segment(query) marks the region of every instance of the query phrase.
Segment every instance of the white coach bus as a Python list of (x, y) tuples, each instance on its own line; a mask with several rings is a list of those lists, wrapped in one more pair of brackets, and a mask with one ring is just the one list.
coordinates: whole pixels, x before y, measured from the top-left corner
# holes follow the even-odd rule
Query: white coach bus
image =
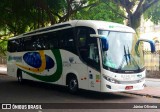
[(12, 76), (17, 77), (20, 83), (23, 79), (26, 79), (67, 86), (72, 93), (76, 92), (79, 88), (82, 89), (95, 91), (102, 92), (114, 92), (136, 90), (140, 90), (144, 88), (145, 78), (145, 69), (144, 64), (143, 53), (141, 47), (139, 43), (142, 41), (148, 42), (150, 45), (152, 53), (155, 51), (155, 46), (153, 40), (142, 39), (138, 39), (135, 32), (132, 28), (116, 23), (100, 21), (86, 20), (75, 20), (71, 21), (50, 26), (50, 27), (40, 29), (27, 33), (14, 37), (8, 40), (7, 68), (8, 75)]

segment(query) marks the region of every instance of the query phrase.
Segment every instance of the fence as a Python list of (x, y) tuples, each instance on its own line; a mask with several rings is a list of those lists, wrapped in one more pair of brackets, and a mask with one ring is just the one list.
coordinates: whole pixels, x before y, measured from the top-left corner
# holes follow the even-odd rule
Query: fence
[(153, 54), (149, 51), (144, 51), (144, 55), (145, 65), (147, 72), (146, 73), (147, 77), (154, 78), (160, 78), (160, 50), (159, 50), (154, 53)]

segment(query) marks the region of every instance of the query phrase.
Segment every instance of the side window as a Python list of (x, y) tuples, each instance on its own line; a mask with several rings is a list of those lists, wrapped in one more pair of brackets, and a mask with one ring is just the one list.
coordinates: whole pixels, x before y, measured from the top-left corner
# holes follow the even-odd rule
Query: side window
[(32, 37), (28, 37), (24, 38), (23, 42), (24, 40), (24, 51), (30, 51), (35, 50), (35, 46), (34, 48), (33, 45), (34, 41), (33, 41)]
[(71, 29), (67, 29), (60, 31), (61, 36), (60, 34), (60, 39), (61, 41), (60, 42), (60, 46), (63, 48), (67, 48), (75, 46), (74, 45), (74, 39), (73, 30)]
[(80, 47), (85, 46), (86, 46), (86, 40), (88, 36), (88, 33), (86, 28), (81, 28), (83, 29), (78, 29), (77, 36), (78, 34), (79, 45)]
[(72, 50), (73, 48), (74, 46), (75, 48), (75, 41), (73, 33), (73, 29), (66, 29), (68, 30), (64, 30), (62, 34), (65, 34), (63, 35), (62, 35), (62, 39), (64, 42), (63, 47), (69, 49), (67, 50)]
[(21, 48), (20, 44), (21, 46), (20, 39), (14, 39), (16, 40), (12, 40), (8, 41), (8, 51), (11, 52), (18, 52), (22, 49)]
[(78, 47), (81, 59), (85, 62), (90, 66), (98, 70), (100, 70), (99, 61), (99, 56), (98, 49), (97, 38), (90, 37), (90, 34), (95, 34), (95, 33), (94, 29), (86, 27), (80, 27), (76, 28), (77, 32), (78, 42)]
[(70, 29), (67, 29), (59, 31), (59, 44), (60, 48), (64, 49), (76, 54), (76, 50), (75, 41), (74, 33), (72, 28), (68, 28)]
[(33, 46), (33, 50), (42, 50), (47, 49), (47, 47), (46, 42), (47, 44), (46, 39), (47, 35), (46, 34), (42, 34), (42, 35), (33, 36), (32, 41), (33, 43), (32, 48)]
[(59, 41), (59, 38), (58, 31), (54, 31), (56, 32), (52, 32), (48, 33), (47, 39), (48, 47), (51, 49), (58, 48), (59, 44), (58, 39)]
[(23, 42), (24, 40), (24, 50), (26, 51), (30, 51), (41, 50), (48, 49), (47, 35), (45, 34), (41, 34), (43, 35), (38, 35), (24, 38)]
[(48, 37), (48, 33), (40, 35), (39, 36), (41, 45), (41, 49), (47, 50), (48, 48), (49, 50), (49, 44), (48, 40), (49, 42)]
[(23, 38), (19, 38), (21, 39), (18, 39), (19, 43), (18, 46), (18, 50), (16, 51), (20, 52), (24, 50), (24, 47)]
[(89, 54), (88, 58), (93, 61), (97, 63), (99, 63), (99, 57), (98, 50), (97, 39), (95, 38), (89, 38), (88, 42), (89, 50)]
[(11, 52), (15, 52), (15, 47), (14, 40), (9, 40), (8, 43), (8, 51)]
[(75, 39), (73, 33), (73, 29), (69, 28), (71, 29), (66, 29), (57, 31), (51, 32), (47, 34), (47, 41), (49, 48), (53, 49), (58, 48), (67, 50), (75, 53), (76, 49), (75, 44)]
[(74, 32), (72, 28), (68, 28), (70, 29), (66, 29), (52, 32), (36, 35), (25, 37), (20, 39), (10, 40), (8, 42), (8, 51), (11, 52), (28, 51), (42, 50), (51, 49), (64, 49), (74, 53), (77, 53), (77, 50), (75, 45), (75, 41)]

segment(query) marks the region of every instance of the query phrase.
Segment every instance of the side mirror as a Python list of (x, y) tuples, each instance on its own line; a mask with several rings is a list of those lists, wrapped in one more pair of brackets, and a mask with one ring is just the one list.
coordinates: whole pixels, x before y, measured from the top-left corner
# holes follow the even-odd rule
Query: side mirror
[(146, 42), (148, 42), (150, 44), (151, 52), (152, 53), (154, 53), (156, 51), (155, 46), (155, 44), (153, 40), (147, 39), (142, 39), (142, 38), (138, 40), (135, 46), (135, 50), (137, 55), (139, 56), (139, 51), (138, 50), (139, 44), (141, 41)]
[(109, 47), (107, 37), (104, 35), (90, 34), (90, 37), (96, 38), (100, 38), (100, 39), (102, 43), (102, 49), (103, 51), (107, 51)]
[(102, 49), (103, 51), (107, 51), (109, 47), (107, 38), (103, 37), (99, 38), (101, 39), (102, 45)]

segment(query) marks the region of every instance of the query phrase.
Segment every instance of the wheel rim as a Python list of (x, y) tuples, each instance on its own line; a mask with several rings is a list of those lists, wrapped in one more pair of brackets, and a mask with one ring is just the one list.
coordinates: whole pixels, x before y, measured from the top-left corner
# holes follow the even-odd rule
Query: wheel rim
[(22, 77), (20, 76), (18, 76), (18, 81), (21, 82), (22, 82)]
[(72, 79), (70, 82), (69, 86), (70, 90), (74, 91), (75, 90), (77, 89), (77, 83), (76, 79)]

